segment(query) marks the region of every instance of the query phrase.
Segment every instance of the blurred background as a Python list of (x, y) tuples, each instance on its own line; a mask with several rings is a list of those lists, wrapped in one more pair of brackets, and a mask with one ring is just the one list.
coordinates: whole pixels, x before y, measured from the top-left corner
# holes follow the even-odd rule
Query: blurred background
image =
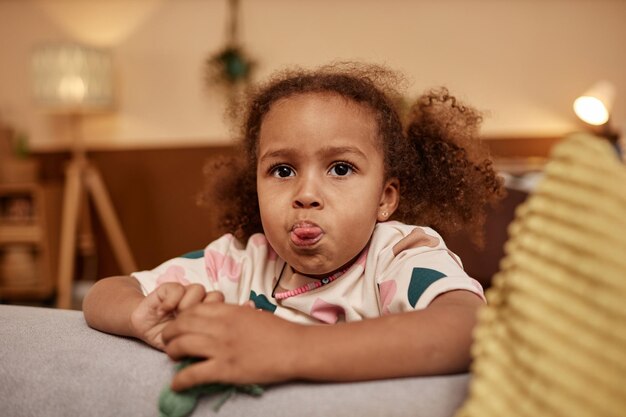
[[(357, 60), (385, 64), (407, 75), (406, 97), (411, 99), (430, 87), (446, 85), (453, 94), (484, 112), (483, 134), (504, 174), (514, 176), (518, 187), (512, 187), (510, 206), (494, 214), (487, 246), (490, 255), (468, 248), (463, 237), (452, 243), (468, 253), (466, 264), (487, 286), (497, 265), (511, 212), (528, 191), (521, 174), (541, 172), (541, 162), (553, 144), (569, 132), (590, 129), (573, 113), (573, 101), (600, 80), (609, 80), (614, 104), (609, 115), (613, 132), (621, 132), (626, 122), (626, 0), (298, 0), (0, 0), (0, 141), (5, 141), (4, 180), (0, 179), (0, 300), (53, 299), (59, 292), (59, 275), (71, 275), (73, 283), (125, 272), (118, 252), (131, 252), (132, 265), (142, 270), (186, 251), (200, 249), (218, 235), (210, 209), (197, 207), (196, 196), (202, 187), (203, 165), (213, 157), (231, 154), (234, 135), (223, 114), (233, 92), (286, 66), (315, 66), (338, 60)], [(106, 52), (111, 64), (113, 99), (105, 111), (52, 111), (34, 100), (33, 55), (43, 45), (70, 43)], [(64, 214), (63, 190), (67, 190), (66, 166), (76, 157), (76, 137), (102, 179), (126, 245), (107, 239), (111, 215), (104, 214), (88, 197), (81, 210)], [(70, 269), (59, 265), (62, 230), (78, 237), (65, 243), (78, 249), (65, 255), (73, 263)], [(18, 169), (28, 171), (24, 177), (12, 178)], [(21, 202), (22, 214), (15, 214), (16, 200)], [(71, 220), (77, 224), (75, 232), (64, 224)], [(25, 163), (10, 166), (16, 157)]]
[[(611, 79), (622, 93), (626, 87), (626, 3), (621, 0), (399, 0), (315, 0), (245, 0), (240, 3), (239, 39), (257, 65), (253, 78), (258, 80), (287, 65), (313, 66), (334, 60), (357, 59), (382, 63), (404, 72), (412, 83), (410, 93), (416, 95), (430, 86), (447, 85), (453, 92), (488, 113), (483, 129), (486, 136), (557, 135), (576, 128), (577, 120), (570, 107), (574, 98), (599, 79)], [(208, 92), (203, 78), (203, 60), (222, 48), (228, 37), (228, 2), (223, 0), (1, 0), (0, 5), (0, 110), (4, 119), (29, 132), (33, 149), (59, 149), (69, 140), (58, 135), (32, 101), (30, 70), (31, 52), (37, 44), (55, 41), (71, 41), (111, 49), (116, 79), (115, 113), (83, 121), (84, 137), (90, 146), (109, 149), (217, 143), (229, 143), (229, 131), (223, 120), (224, 96)], [(613, 119), (621, 125), (626, 119), (626, 99), (616, 103)]]

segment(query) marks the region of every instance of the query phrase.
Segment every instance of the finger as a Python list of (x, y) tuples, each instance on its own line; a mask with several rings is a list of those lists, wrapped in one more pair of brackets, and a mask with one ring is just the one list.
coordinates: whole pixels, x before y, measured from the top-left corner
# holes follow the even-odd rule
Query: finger
[(212, 357), (215, 350), (216, 342), (212, 337), (204, 334), (188, 333), (175, 338), (165, 345), (165, 350), (164, 350), (171, 359), (178, 360), (189, 357), (194, 357), (207, 358)]
[(211, 334), (215, 325), (215, 321), (202, 315), (195, 314), (195, 311), (200, 304), (178, 314), (176, 318), (163, 328), (162, 335), (163, 339), (166, 344), (173, 339), (184, 334), (193, 333)]
[(214, 370), (214, 361), (211, 359), (207, 359), (188, 366), (176, 373), (171, 383), (171, 388), (175, 391), (182, 391), (197, 385), (215, 382), (221, 382), (214, 378), (215, 373)]
[(223, 303), (225, 300), (224, 294), (220, 291), (209, 291), (211, 292), (207, 292), (204, 298), (203, 303)]
[(243, 306), (247, 307), (256, 308), (256, 304), (251, 300), (246, 301), (243, 305)]
[(213, 319), (219, 317), (223, 314), (224, 306), (228, 307), (230, 306), (223, 303), (219, 303), (215, 302), (211, 303), (202, 302), (180, 312), (179, 316), (185, 318), (195, 317), (199, 317), (209, 319)]
[(181, 284), (175, 283), (166, 283), (157, 287), (156, 292), (159, 299), (160, 303), (159, 309), (163, 311), (168, 312), (172, 311), (176, 309), (179, 303), (185, 292), (184, 288)]
[(178, 304), (178, 310), (183, 310), (200, 303), (205, 296), (205, 289), (203, 285), (197, 284), (191, 284), (187, 286), (186, 285), (184, 294), (182, 298)]

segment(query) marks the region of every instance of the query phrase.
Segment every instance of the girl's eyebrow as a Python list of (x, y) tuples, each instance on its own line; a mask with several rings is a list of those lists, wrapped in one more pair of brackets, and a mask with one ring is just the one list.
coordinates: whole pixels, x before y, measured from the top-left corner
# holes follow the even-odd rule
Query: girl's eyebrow
[(340, 155), (351, 154), (357, 157), (361, 157), (362, 158), (367, 159), (366, 155), (363, 151), (356, 147), (352, 146), (330, 146), (322, 148), (320, 151), (316, 152), (324, 156), (331, 155)]
[(292, 156), (298, 152), (294, 149), (286, 148), (282, 148), (280, 149), (274, 150), (270, 150), (265, 153), (259, 158), (259, 162), (262, 162), (268, 159), (281, 158), (287, 158), (292, 157)]
[[(316, 154), (323, 156), (342, 155), (351, 154), (357, 157), (367, 159), (366, 155), (363, 151), (356, 147), (350, 146), (328, 146), (317, 151)], [(270, 150), (265, 153), (259, 158), (259, 162), (262, 162), (268, 159), (279, 158), (288, 158), (297, 156), (301, 151), (295, 148), (281, 148), (283, 149)]]

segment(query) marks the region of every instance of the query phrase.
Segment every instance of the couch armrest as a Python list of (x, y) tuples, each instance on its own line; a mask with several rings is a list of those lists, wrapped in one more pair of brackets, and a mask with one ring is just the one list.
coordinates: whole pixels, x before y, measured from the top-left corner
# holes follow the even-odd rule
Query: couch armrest
[[(158, 397), (163, 386), (171, 380), (174, 365), (165, 354), (134, 340), (102, 333), (87, 327), (81, 312), (31, 307), (0, 305), (0, 400), (3, 416), (49, 416), (156, 416)], [(226, 402), (218, 414), (229, 417), (298, 416), (419, 416), (438, 417), (451, 416), (464, 400), (467, 394), (468, 374), (450, 376), (411, 378), (354, 383), (291, 383), (269, 387), (259, 399), (239, 394)], [(202, 398), (192, 416), (214, 415), (213, 399)]]

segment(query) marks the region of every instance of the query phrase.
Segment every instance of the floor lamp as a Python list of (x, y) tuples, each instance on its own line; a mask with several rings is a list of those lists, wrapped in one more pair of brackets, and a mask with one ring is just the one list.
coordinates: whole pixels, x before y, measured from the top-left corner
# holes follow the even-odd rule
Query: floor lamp
[(98, 170), (88, 159), (80, 129), (80, 122), (85, 114), (112, 108), (113, 98), (111, 59), (107, 51), (71, 44), (55, 44), (40, 47), (34, 51), (32, 62), (35, 98), (39, 104), (49, 110), (69, 117), (72, 131), (72, 157), (66, 169), (59, 251), (56, 304), (58, 308), (71, 308), (75, 258), (79, 225), (85, 222), (86, 210), (81, 210), (81, 203), (86, 199), (91, 199), (112, 247), (114, 255), (123, 273), (128, 274), (137, 270), (136, 265), (103, 180)]

